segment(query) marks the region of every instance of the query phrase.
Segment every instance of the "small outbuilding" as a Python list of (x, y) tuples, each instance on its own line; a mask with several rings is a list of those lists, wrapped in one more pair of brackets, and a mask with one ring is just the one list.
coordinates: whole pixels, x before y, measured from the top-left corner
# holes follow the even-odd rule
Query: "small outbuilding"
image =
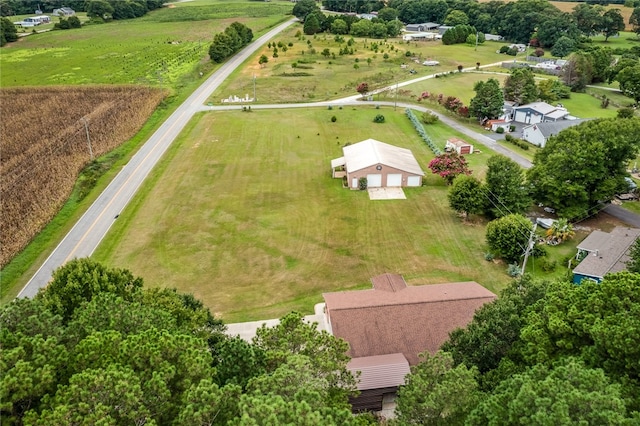
[(451, 138), (446, 141), (445, 147), (445, 151), (454, 151), (461, 155), (468, 154), (472, 154), (474, 150), (473, 145), (466, 142), (458, 138)]
[(534, 124), (544, 122), (552, 122), (567, 119), (569, 115), (569, 113), (566, 108), (559, 106), (553, 106), (544, 102), (535, 102), (513, 108), (514, 114), (513, 120), (520, 123), (529, 124)]
[(359, 179), (366, 178), (368, 187), (421, 187), (424, 173), (410, 150), (388, 144), (372, 139), (368, 139), (361, 142), (343, 147), (343, 157), (331, 160), (332, 177), (346, 177), (347, 185), (350, 189), (359, 189)]
[(62, 7), (60, 8), (54, 9), (52, 14), (55, 16), (62, 17), (67, 17), (74, 16), (76, 12), (72, 9), (68, 7)]

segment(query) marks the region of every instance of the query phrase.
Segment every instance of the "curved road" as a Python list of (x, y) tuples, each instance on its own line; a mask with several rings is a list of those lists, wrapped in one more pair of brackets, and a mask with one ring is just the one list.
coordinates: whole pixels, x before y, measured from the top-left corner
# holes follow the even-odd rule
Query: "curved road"
[(259, 47), (296, 21), (292, 19), (276, 27), (246, 47), (212, 74), (158, 129), (124, 167), (68, 233), (21, 291), (17, 297), (34, 297), (39, 289), (46, 286), (50, 280), (54, 270), (75, 257), (86, 257), (91, 255), (120, 213), (138, 190), (144, 180), (180, 132), (218, 86)]

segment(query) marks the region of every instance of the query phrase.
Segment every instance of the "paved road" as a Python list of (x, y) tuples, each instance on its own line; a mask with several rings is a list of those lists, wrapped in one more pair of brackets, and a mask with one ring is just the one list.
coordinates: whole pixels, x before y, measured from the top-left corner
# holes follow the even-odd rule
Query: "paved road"
[(144, 180), (180, 132), (218, 86), (257, 49), (294, 22), (296, 20), (290, 20), (273, 29), (246, 47), (210, 76), (159, 128), (123, 168), (74, 226), (21, 291), (17, 297), (33, 297), (39, 289), (47, 285), (54, 270), (73, 258), (90, 256), (106, 234), (120, 213), (138, 190)]

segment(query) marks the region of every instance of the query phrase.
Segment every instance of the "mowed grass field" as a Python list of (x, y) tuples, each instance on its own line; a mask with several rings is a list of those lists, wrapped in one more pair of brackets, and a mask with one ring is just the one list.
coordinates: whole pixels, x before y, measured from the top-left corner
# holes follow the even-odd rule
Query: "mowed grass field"
[[(210, 98), (211, 102), (218, 103), (232, 95), (243, 97), (247, 94), (252, 95), (254, 75), (256, 80), (256, 95), (259, 103), (306, 102), (326, 100), (354, 95), (358, 84), (366, 81), (372, 90), (421, 76), (447, 71), (456, 71), (458, 65), (474, 68), (477, 62), (483, 64), (500, 62), (505, 56), (495, 53), (502, 44), (488, 42), (474, 50), (474, 46), (464, 44), (447, 46), (438, 41), (406, 43), (400, 38), (387, 39), (355, 38), (352, 46), (353, 54), (339, 55), (340, 50), (346, 47), (351, 36), (344, 36), (344, 41), (339, 43), (331, 33), (296, 37), (296, 33), (302, 33), (302, 24), (296, 24), (286, 30), (273, 41), (287, 47), (287, 52), (278, 47), (278, 58), (273, 58), (273, 48), (265, 46), (232, 75)], [(426, 59), (437, 60), (441, 65), (434, 67), (422, 66), (421, 62)], [(269, 62), (261, 67), (258, 62), (261, 55), (267, 56)], [(323, 49), (329, 49), (330, 56), (322, 56)], [(309, 74), (293, 76), (295, 72)], [(411, 75), (410, 70), (416, 71)]]
[[(422, 284), (474, 280), (497, 293), (508, 281), (504, 266), (485, 261), (484, 224), (464, 224), (447, 206), (447, 186), (426, 168), (432, 155), (401, 110), (348, 107), (341, 110), (318, 109), (204, 113), (195, 118), (150, 177), (141, 192), (120, 217), (93, 257), (111, 266), (124, 267), (143, 277), (147, 286), (174, 287), (193, 294), (228, 322), (277, 317), (294, 309), (310, 314), (314, 304), (322, 301), (322, 292), (368, 287), (370, 277), (387, 272), (403, 274), (410, 284)], [(408, 200), (370, 201), (367, 192), (343, 189), (341, 180), (330, 177), (330, 160), (342, 155), (341, 147), (347, 142), (354, 143), (371, 137), (412, 150), (426, 173), (426, 186), (405, 190)], [(373, 116), (384, 113), (387, 123), (373, 124)], [(443, 132), (443, 127), (435, 126), (432, 131)], [(330, 122), (334, 114), (338, 122)]]
[(285, 14), (291, 11), (291, 4), (283, 3), (248, 2), (211, 0), (180, 3), (151, 12), (146, 16), (136, 19), (110, 22), (106, 24), (85, 26), (79, 29), (46, 32), (27, 36), (2, 48), (0, 59), (0, 85), (4, 87), (14, 86), (95, 84), (142, 84), (175, 88), (179, 88), (190, 74), (206, 73), (213, 68), (208, 56), (208, 48), (216, 33), (222, 31), (232, 22), (237, 21), (249, 26), (257, 37), (275, 24), (289, 18)]

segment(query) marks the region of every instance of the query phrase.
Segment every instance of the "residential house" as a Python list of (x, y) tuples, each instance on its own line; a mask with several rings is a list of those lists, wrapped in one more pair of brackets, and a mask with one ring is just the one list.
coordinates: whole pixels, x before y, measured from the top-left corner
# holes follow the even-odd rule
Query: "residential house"
[(564, 120), (570, 118), (569, 113), (566, 108), (559, 106), (553, 106), (544, 102), (535, 102), (533, 103), (513, 107), (513, 121), (525, 124), (534, 124), (543, 122)]
[(486, 42), (487, 41), (503, 41), (504, 39), (504, 37), (503, 36), (492, 34), (486, 33), (484, 34)]
[(544, 122), (529, 125), (523, 128), (522, 135), (522, 139), (534, 145), (541, 147), (545, 147), (549, 138), (556, 135), (566, 129), (577, 125), (588, 120), (584, 119), (573, 119), (575, 120), (564, 119), (564, 120)]
[(448, 338), (450, 332), (469, 323), (477, 309), (496, 298), (495, 294), (474, 282), (408, 286), (402, 276), (397, 274), (385, 274), (371, 278), (372, 289), (326, 293), (322, 295), (325, 301), (326, 326), (332, 334), (347, 341), (350, 347), (349, 354), (353, 359), (347, 367), (353, 372), (361, 371), (358, 386), (362, 394), (351, 401), (354, 411), (368, 410), (381, 411), (384, 399), (393, 398), (398, 387), (404, 383), (404, 378), (409, 371), (409, 366), (419, 363), (419, 354), (426, 351), (434, 354)]
[(68, 7), (62, 7), (60, 8), (54, 9), (52, 14), (55, 16), (62, 17), (67, 17), (74, 16), (76, 12), (72, 9)]
[(640, 229), (620, 227), (616, 227), (612, 232), (608, 233), (601, 231), (594, 231), (577, 246), (578, 251), (577, 258), (582, 259), (578, 265), (573, 271), (573, 283), (579, 283), (584, 279), (590, 279), (601, 282), (605, 275), (609, 273), (619, 272), (626, 270), (626, 264), (630, 259), (629, 252), (636, 239), (640, 237)]
[(440, 25), (436, 23), (435, 23), (427, 22), (429, 23), (413, 24), (409, 24), (405, 26), (405, 30), (408, 32), (423, 32), (434, 31), (438, 29)]
[(421, 186), (424, 173), (410, 150), (391, 145), (372, 139), (368, 139), (361, 142), (343, 147), (343, 157), (337, 158), (331, 161), (332, 176), (336, 178), (346, 177), (348, 187), (352, 189), (359, 189), (359, 179), (366, 178), (368, 187), (416, 187)]

